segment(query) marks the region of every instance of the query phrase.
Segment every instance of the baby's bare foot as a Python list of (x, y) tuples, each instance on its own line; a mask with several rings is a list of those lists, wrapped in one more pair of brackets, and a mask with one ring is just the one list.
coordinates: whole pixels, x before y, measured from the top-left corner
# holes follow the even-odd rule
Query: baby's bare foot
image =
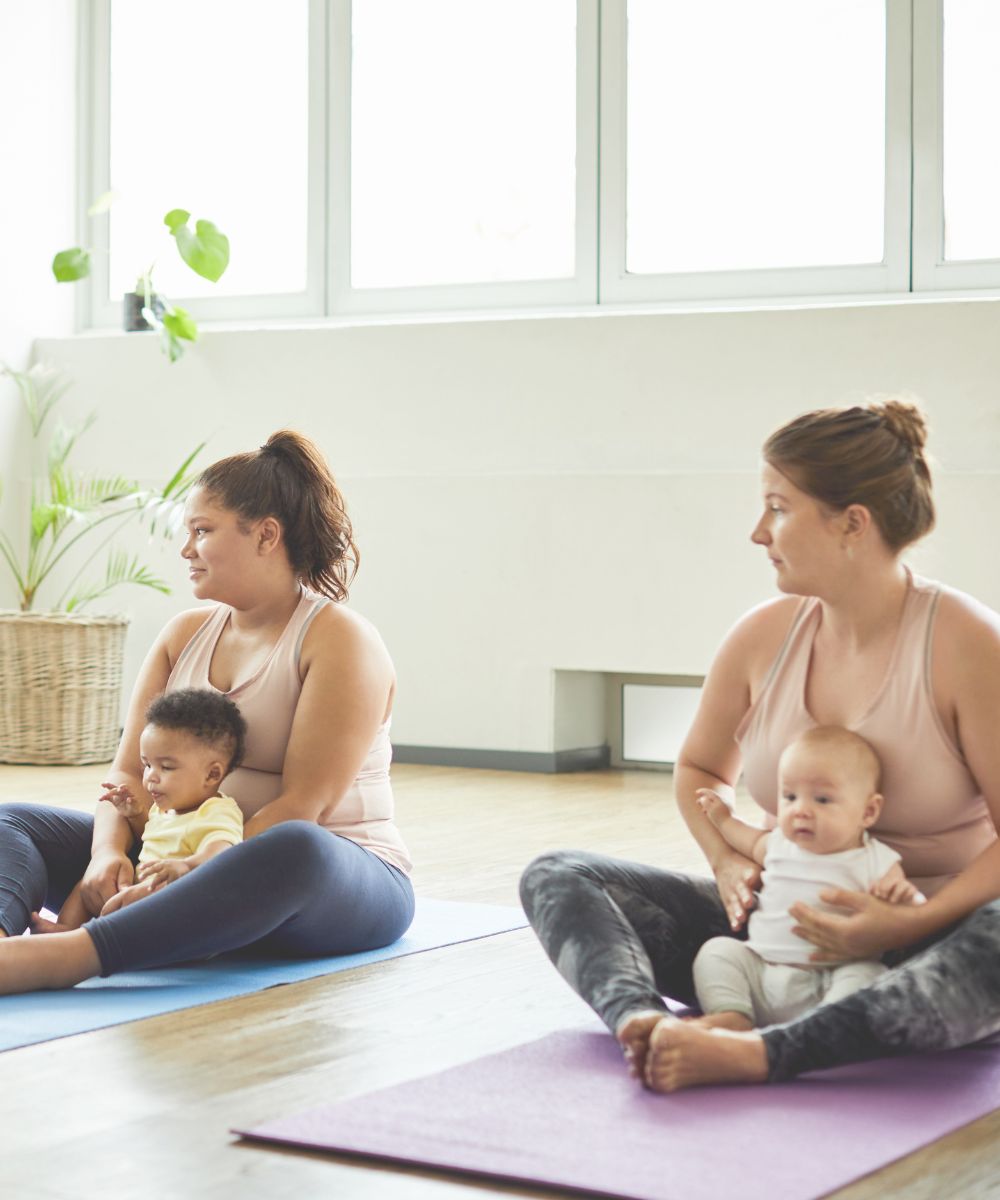
[(644, 1072), (650, 1037), (655, 1026), (665, 1015), (661, 1010), (642, 1010), (629, 1015), (618, 1026), (615, 1035), (622, 1047), (630, 1075), (642, 1079)]
[(659, 1092), (673, 1092), (689, 1087), (709, 1084), (765, 1082), (767, 1075), (767, 1060), (763, 1041), (757, 1033), (737, 1032), (721, 1028), (704, 1028), (690, 1022), (665, 1019), (658, 1024), (651, 1034), (644, 1078), (646, 1086)]
[(59, 933), (68, 932), (75, 927), (51, 920), (42, 916), (37, 912), (31, 914), (30, 927), (32, 935)]

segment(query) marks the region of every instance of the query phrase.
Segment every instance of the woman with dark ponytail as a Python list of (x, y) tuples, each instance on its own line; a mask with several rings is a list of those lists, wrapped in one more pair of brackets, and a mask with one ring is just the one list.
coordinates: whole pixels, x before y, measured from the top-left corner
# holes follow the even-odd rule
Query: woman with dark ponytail
[[(631, 1072), (662, 1092), (711, 1083), (781, 1081), (811, 1070), (879, 1057), (952, 1048), (1000, 1032), (1000, 780), (1000, 616), (959, 591), (916, 577), (900, 556), (935, 524), (923, 415), (913, 403), (888, 398), (863, 406), (807, 412), (770, 435), (763, 448), (763, 511), (751, 536), (773, 564), (780, 596), (753, 609), (728, 633), (708, 673), (697, 713), (673, 775), (677, 802), (715, 877), (690, 876), (578, 851), (546, 853), (526, 869), (520, 892), (530, 921), (556, 966), (617, 1036)], [(770, 828), (778, 808), (778, 763), (785, 746), (816, 725), (845, 726), (868, 740), (881, 761), (883, 805), (870, 832), (899, 853), (906, 876), (929, 898), (923, 905), (889, 903), (870, 894), (837, 889), (821, 893), (823, 910), (795, 902), (789, 910), (816, 967), (879, 957), (892, 969), (853, 994), (761, 1031), (739, 1032), (670, 1015), (662, 996), (694, 1004), (693, 959), (709, 937), (744, 937), (761, 869), (725, 841), (697, 803), (701, 788), (730, 799), (740, 773)], [(826, 779), (811, 782), (826, 804), (837, 799)]]
[[(223, 783), (245, 814), (245, 842), (166, 886), (132, 887), (136, 848), (130, 827), (111, 805), (99, 805), (96, 816), (19, 804), (0, 807), (0, 955), (0, 992), (68, 986), (90, 976), (204, 957), (251, 945), (265, 955), (325, 956), (376, 948), (400, 938), (412, 920), (414, 905), (407, 852), (393, 821), (389, 731), (396, 676), (378, 631), (344, 604), (359, 558), (342, 496), (317, 446), (298, 433), (283, 429), (256, 451), (235, 455), (207, 467), (186, 502), (184, 547), (195, 597), (215, 604), (184, 612), (169, 622), (151, 649), (136, 680), (124, 731), (108, 782), (146, 800), (139, 737), (148, 704), (161, 693), (189, 687), (213, 688), (236, 702), (248, 726), (244, 761)], [(81, 877), (84, 900), (96, 917), (79, 930), (19, 938), (43, 904), (53, 910)]]

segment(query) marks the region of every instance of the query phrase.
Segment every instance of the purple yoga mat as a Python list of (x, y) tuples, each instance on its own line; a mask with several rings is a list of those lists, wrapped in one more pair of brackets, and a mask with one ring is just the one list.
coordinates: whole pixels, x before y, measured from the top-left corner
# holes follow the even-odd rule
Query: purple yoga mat
[(705, 1088), (666, 1096), (652, 1094), (627, 1077), (617, 1045), (606, 1032), (566, 1031), (417, 1080), (237, 1132), (245, 1138), (633, 1200), (717, 1200), (722, 1195), (747, 1200), (813, 1200), (891, 1162), (1000, 1106), (1000, 1046), (984, 1045), (951, 1052), (842, 1067), (778, 1085)]

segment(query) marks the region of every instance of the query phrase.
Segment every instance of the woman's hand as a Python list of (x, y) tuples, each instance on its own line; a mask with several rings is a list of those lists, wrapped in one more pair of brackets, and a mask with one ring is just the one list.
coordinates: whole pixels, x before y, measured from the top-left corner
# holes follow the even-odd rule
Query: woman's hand
[(83, 900), (89, 912), (100, 913), (111, 898), (133, 883), (134, 873), (132, 864), (127, 855), (120, 851), (109, 849), (98, 853), (91, 860), (81, 882), (81, 892)]
[(714, 872), (719, 891), (733, 930), (737, 931), (742, 928), (756, 902), (754, 894), (760, 883), (761, 869), (755, 862), (733, 850), (728, 850), (714, 863)]
[(809, 959), (815, 963), (833, 963), (878, 958), (887, 950), (900, 948), (918, 939), (922, 932), (914, 919), (920, 908), (911, 904), (892, 904), (865, 893), (834, 889), (820, 893), (820, 900), (841, 910), (835, 913), (822, 912), (801, 902), (792, 905), (789, 911), (796, 923), (792, 931), (816, 947)]
[(151, 883), (143, 882), (125, 887), (110, 898), (101, 909), (99, 915), (105, 916), (151, 895), (155, 888)]

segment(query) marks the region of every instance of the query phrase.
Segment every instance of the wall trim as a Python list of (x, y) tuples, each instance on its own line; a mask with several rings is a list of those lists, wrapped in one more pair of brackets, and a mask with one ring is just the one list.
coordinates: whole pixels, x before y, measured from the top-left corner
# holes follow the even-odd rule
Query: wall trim
[(535, 752), (404, 745), (393, 744), (393, 761), (398, 763), (543, 773), (551, 774), (606, 769), (610, 763), (610, 751), (607, 745), (550, 752)]

